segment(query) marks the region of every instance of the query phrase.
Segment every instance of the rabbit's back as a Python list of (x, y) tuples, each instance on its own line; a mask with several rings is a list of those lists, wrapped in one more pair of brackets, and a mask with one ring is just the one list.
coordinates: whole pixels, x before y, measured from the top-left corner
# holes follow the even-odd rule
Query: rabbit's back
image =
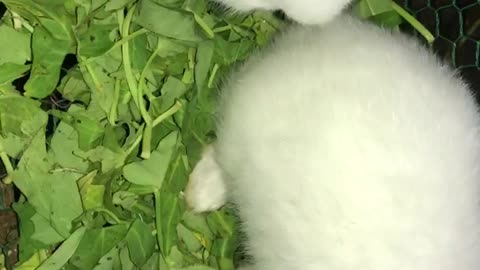
[(405, 36), (391, 33), (344, 15), (324, 27), (294, 27), (281, 35), (271, 47), (253, 57), (231, 77), (225, 85), (218, 127), (217, 160), (232, 180), (228, 183), (234, 203), (238, 204), (249, 242), (249, 247), (262, 269), (333, 269), (367, 269), (371, 270), (400, 269), (474, 270), (480, 265), (479, 164), (479, 118), (476, 105), (467, 87), (423, 48)]

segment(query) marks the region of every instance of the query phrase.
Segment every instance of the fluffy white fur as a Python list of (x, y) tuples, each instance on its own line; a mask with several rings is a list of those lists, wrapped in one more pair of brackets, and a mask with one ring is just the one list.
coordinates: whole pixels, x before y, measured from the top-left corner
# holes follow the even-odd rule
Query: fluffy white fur
[[(186, 194), (197, 211), (211, 210), (224, 202), (224, 197), (213, 195), (214, 203), (205, 191), (220, 195), (227, 188), (229, 199), (237, 204), (244, 229), (248, 237), (248, 249), (255, 259), (253, 270), (477, 270), (480, 266), (480, 159), (479, 134), (480, 118), (474, 98), (468, 88), (447, 66), (443, 65), (428, 51), (406, 36), (389, 32), (347, 16), (341, 16), (323, 27), (293, 27), (277, 38), (271, 47), (257, 54), (231, 76), (224, 88), (215, 151), (207, 151), (204, 157), (211, 166), (197, 166), (189, 181), (196, 182)], [(227, 184), (211, 186), (210, 175), (223, 175)]]
[(195, 166), (189, 177), (190, 179), (184, 192), (189, 195), (185, 198), (188, 205), (190, 205), (195, 212), (203, 212), (215, 210), (223, 206), (226, 200), (226, 188), (223, 173), (215, 159), (214, 150), (213, 146), (208, 146), (204, 151), (201, 159)]
[(232, 8), (237, 11), (241, 11), (248, 12), (256, 9), (273, 10), (281, 9), (291, 18), (299, 23), (308, 24), (322, 24), (329, 21), (341, 13), (341, 11), (353, 0), (215, 0), (215, 1), (223, 4), (228, 7)]

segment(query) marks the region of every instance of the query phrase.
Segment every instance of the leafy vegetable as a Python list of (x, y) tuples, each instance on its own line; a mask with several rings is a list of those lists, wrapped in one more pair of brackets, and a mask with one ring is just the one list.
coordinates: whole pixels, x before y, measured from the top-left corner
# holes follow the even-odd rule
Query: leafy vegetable
[[(8, 9), (0, 24), (0, 140), (0, 157), (8, 173), (4, 181), (15, 185), (23, 193), (14, 207), (20, 219), (19, 261), (15, 269), (181, 269), (190, 270), (231, 269), (235, 266), (234, 253), (238, 246), (235, 215), (224, 209), (205, 215), (195, 215), (186, 208), (182, 191), (185, 187), (189, 173), (199, 158), (202, 148), (214, 139), (213, 115), (216, 110), (217, 83), (230, 66), (247, 58), (252, 51), (266, 44), (286, 23), (267, 12), (238, 15), (226, 14), (204, 0), (2, 0)], [(361, 0), (355, 10), (360, 16), (377, 19), (394, 28), (402, 21), (389, 0)]]

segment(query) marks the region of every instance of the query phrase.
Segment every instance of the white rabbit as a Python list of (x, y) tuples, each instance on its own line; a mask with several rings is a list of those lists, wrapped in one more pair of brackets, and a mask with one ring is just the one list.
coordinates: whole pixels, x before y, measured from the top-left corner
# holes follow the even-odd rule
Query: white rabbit
[(238, 207), (242, 228), (247, 236), (247, 249), (254, 259), (251, 270), (480, 270), (480, 117), (477, 105), (470, 90), (449, 67), (440, 63), (434, 55), (411, 38), (385, 30), (347, 15), (342, 15), (323, 26), (293, 26), (277, 37), (270, 47), (257, 53), (228, 78), (223, 91), (215, 145), (208, 148), (191, 175), (186, 192), (187, 203), (197, 212), (217, 209), (228, 198)]
[(281, 10), (292, 19), (300, 23), (307, 24), (322, 24), (329, 21), (341, 13), (342, 10), (348, 6), (352, 0), (215, 0), (215, 1), (223, 4), (227, 7), (231, 8), (236, 11), (241, 11), (246, 12), (258, 9), (269, 10)]

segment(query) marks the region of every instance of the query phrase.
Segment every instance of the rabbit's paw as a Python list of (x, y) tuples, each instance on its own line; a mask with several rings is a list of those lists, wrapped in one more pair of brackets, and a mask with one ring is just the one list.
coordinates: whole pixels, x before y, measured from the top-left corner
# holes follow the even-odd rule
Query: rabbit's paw
[(190, 175), (189, 180), (185, 192), (186, 201), (189, 207), (195, 212), (204, 212), (216, 210), (223, 206), (226, 200), (226, 189), (221, 168), (219, 166), (215, 160), (214, 155), (214, 151), (212, 146), (208, 146), (205, 150), (200, 161), (196, 165)]

